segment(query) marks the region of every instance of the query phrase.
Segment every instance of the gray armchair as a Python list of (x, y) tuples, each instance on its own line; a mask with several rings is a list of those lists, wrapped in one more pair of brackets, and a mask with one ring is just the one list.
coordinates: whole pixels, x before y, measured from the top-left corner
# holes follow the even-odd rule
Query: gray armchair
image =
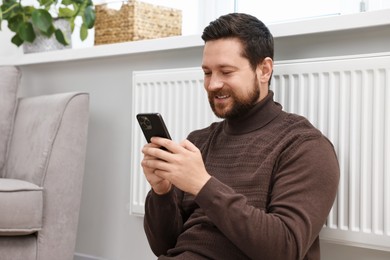
[(17, 98), (17, 90), (21, 76), (20, 70), (14, 67), (0, 67), (0, 260), (24, 260), (35, 259), (46, 260), (73, 259), (79, 214), (86, 150), (89, 109), (89, 95), (85, 93), (68, 93), (22, 98)]

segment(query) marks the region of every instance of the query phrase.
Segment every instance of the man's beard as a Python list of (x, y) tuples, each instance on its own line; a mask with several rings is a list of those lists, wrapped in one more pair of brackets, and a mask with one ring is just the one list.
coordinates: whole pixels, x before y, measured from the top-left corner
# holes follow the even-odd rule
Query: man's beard
[(228, 94), (222, 91), (214, 92), (209, 92), (208, 95), (209, 101), (211, 108), (216, 116), (220, 118), (233, 119), (241, 117), (248, 113), (256, 104), (258, 102), (260, 95), (260, 91), (259, 84), (256, 77), (254, 81), (252, 90), (248, 97), (242, 98), (236, 97), (234, 93), (228, 93), (233, 100), (233, 104), (231, 109), (225, 112), (218, 112), (215, 106), (214, 101), (214, 97), (220, 95), (225, 95)]

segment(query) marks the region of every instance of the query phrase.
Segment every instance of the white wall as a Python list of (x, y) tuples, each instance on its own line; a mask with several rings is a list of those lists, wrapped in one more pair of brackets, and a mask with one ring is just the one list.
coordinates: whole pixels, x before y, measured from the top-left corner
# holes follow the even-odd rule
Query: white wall
[[(128, 215), (129, 210), (131, 145), (130, 134), (132, 130), (134, 119), (130, 118), (131, 110), (131, 74), (133, 70), (162, 69), (200, 66), (202, 47), (196, 47), (179, 50), (163, 51), (140, 54), (124, 55), (117, 57), (99, 58), (62, 62), (22, 65), (23, 76), (20, 95), (35, 95), (69, 91), (86, 91), (90, 93), (90, 122), (86, 169), (83, 188), (83, 193), (76, 252), (80, 254), (77, 259), (89, 259), (85, 255), (93, 256), (97, 259), (117, 260), (128, 259), (155, 259), (148, 246), (142, 227), (142, 218)], [(373, 29), (366, 29), (301, 36), (281, 37), (276, 39), (276, 60), (378, 52), (390, 52), (390, 28), (386, 26)], [(390, 260), (390, 252), (385, 252), (323, 243), (322, 252), (322, 260), (354, 259), (359, 260)]]
[(1, 24), (2, 28), (0, 31), (0, 57), (6, 57), (21, 53), (23, 48), (19, 48), (15, 45), (11, 43), (11, 40), (14, 35), (8, 28), (8, 24), (6, 20)]

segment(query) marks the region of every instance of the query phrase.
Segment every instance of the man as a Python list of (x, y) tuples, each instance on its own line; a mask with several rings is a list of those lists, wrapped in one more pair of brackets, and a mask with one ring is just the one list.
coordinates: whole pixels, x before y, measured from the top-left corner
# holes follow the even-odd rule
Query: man
[[(143, 148), (144, 158), (142, 162), (144, 173), (152, 188), (146, 199), (144, 225), (145, 231), (152, 250), (161, 259), (271, 259), (320, 259), (319, 234), (334, 201), (338, 185), (339, 173), (338, 163), (332, 144), (303, 117), (284, 112), (279, 104), (273, 101), (273, 93), (269, 89), (273, 68), (273, 38), (266, 26), (256, 18), (249, 15), (235, 13), (222, 16), (205, 28), (202, 38), (205, 42), (202, 65), (204, 73), (204, 84), (211, 107), (216, 115), (224, 120), (192, 133), (179, 144), (170, 140), (156, 137)], [(168, 151), (158, 148), (165, 147)]]

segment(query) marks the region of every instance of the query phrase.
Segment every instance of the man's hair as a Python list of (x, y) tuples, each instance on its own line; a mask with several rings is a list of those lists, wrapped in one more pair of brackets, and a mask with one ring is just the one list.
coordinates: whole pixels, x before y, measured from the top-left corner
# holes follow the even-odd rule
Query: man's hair
[(238, 38), (241, 42), (243, 46), (243, 51), (242, 56), (248, 59), (253, 70), (267, 57), (273, 59), (274, 53), (274, 44), (273, 37), (269, 30), (265, 25), (265, 24), (255, 17), (244, 13), (233, 13), (221, 16), (217, 19), (209, 24), (203, 31), (202, 38), (205, 42), (215, 40), (226, 38)]

